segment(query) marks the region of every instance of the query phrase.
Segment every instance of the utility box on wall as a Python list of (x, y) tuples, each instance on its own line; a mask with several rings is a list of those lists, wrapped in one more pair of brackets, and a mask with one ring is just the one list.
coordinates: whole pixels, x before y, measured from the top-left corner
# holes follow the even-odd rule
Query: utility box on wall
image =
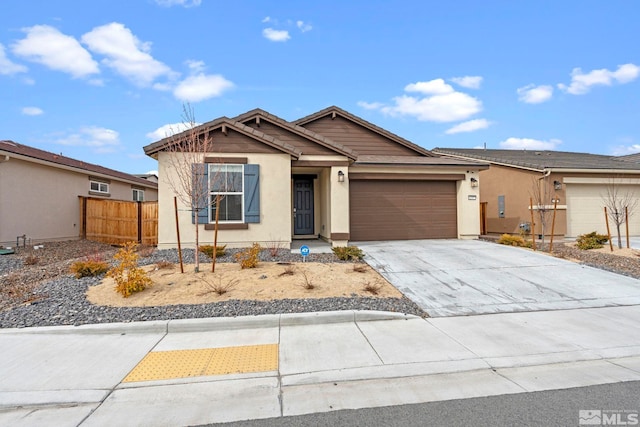
[(505, 197), (504, 195), (500, 195), (499, 197), (498, 195), (498, 217), (501, 218), (505, 218)]

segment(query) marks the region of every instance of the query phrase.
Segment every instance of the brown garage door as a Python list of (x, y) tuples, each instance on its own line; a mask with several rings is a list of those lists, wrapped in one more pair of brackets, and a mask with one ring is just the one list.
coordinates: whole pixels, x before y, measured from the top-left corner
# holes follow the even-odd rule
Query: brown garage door
[(350, 241), (424, 239), (457, 238), (456, 181), (354, 181), (350, 181)]

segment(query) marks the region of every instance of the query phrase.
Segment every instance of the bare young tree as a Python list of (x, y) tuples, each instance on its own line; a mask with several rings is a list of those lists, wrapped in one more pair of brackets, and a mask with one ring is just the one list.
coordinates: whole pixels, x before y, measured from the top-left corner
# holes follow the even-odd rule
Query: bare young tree
[(544, 173), (542, 177), (532, 177), (532, 185), (530, 194), (533, 202), (533, 206), (539, 222), (535, 227), (536, 232), (541, 235), (541, 239), (542, 247), (544, 247), (545, 241), (545, 235), (550, 218), (553, 210), (553, 200), (555, 194), (548, 174)]
[(188, 206), (193, 215), (195, 228), (195, 271), (199, 272), (199, 258), (198, 254), (199, 246), (199, 213), (207, 210), (211, 202), (209, 196), (208, 183), (204, 178), (206, 174), (204, 159), (206, 153), (211, 152), (213, 145), (212, 137), (207, 133), (197, 129), (198, 124), (195, 119), (194, 109), (187, 103), (183, 108), (181, 129), (172, 135), (166, 150), (168, 154), (167, 164), (171, 171), (165, 180), (183, 206)]
[(601, 195), (603, 203), (607, 209), (607, 214), (610, 220), (615, 224), (617, 233), (618, 244), (618, 248), (622, 249), (621, 226), (627, 222), (633, 213), (638, 204), (638, 199), (632, 190), (631, 186), (623, 184), (613, 176), (608, 183), (604, 194)]

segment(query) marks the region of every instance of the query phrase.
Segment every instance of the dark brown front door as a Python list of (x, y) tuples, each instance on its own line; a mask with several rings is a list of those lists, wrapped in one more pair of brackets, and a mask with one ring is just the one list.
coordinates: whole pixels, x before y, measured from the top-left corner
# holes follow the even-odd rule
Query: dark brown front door
[(294, 235), (310, 235), (314, 234), (314, 206), (313, 183), (313, 179), (294, 179)]
[(350, 183), (350, 240), (357, 241), (457, 238), (457, 205), (455, 181), (390, 181), (370, 180), (357, 181), (353, 180)]

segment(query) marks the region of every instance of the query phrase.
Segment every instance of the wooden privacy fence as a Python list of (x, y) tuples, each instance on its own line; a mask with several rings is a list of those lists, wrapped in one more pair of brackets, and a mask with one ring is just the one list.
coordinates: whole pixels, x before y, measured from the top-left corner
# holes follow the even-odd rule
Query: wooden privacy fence
[(157, 245), (158, 237), (158, 201), (144, 202), (110, 200), (80, 196), (80, 238), (111, 244), (118, 244), (130, 241), (135, 241), (147, 245)]

